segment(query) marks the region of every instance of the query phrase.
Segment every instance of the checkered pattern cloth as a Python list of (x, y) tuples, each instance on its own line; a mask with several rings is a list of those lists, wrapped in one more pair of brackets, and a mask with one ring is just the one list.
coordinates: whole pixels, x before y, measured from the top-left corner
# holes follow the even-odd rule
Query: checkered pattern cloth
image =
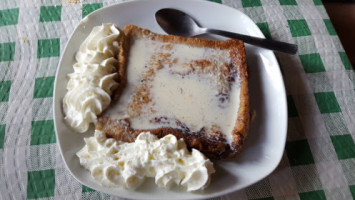
[[(299, 44), (299, 54), (295, 56), (283, 54), (277, 54), (286, 85), (288, 105), (288, 131), (286, 148), (281, 163), (273, 173), (261, 181), (243, 190), (216, 199), (348, 199), (355, 198), (355, 81), (355, 74), (337, 35), (320, 0), (216, 0), (216, 2), (225, 4), (235, 8), (250, 16), (268, 38)], [(113, 0), (0, 0), (0, 199), (119, 199), (93, 190), (78, 183), (65, 168), (56, 143), (52, 111), (53, 85), (60, 54), (73, 30), (83, 17), (96, 9), (117, 3)]]

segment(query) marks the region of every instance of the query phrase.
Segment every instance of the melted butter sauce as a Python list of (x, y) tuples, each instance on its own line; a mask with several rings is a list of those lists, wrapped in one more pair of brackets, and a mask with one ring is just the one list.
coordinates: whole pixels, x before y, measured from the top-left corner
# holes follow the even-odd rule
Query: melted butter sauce
[(222, 133), (229, 144), (233, 139), (231, 134), (235, 124), (239, 108), (240, 86), (237, 77), (234, 77), (236, 81), (232, 82), (227, 81), (222, 69), (226, 68), (230, 61), (228, 57), (230, 51), (216, 49), (195, 47), (179, 44), (170, 44), (142, 39), (138, 39), (132, 45), (129, 54), (129, 62), (127, 68), (127, 84), (121, 95), (119, 100), (108, 109), (106, 113), (112, 119), (119, 119), (128, 118), (130, 122), (131, 127), (135, 129), (153, 129), (165, 127), (180, 129), (187, 132), (197, 132), (204, 130), (206, 134)]

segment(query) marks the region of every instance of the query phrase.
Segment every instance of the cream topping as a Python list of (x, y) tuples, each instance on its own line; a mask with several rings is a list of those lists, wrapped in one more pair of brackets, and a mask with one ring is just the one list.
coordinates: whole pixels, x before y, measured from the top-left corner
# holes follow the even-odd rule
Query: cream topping
[(168, 135), (160, 139), (148, 132), (144, 132), (139, 135), (134, 143), (126, 143), (106, 138), (105, 134), (100, 131), (96, 130), (94, 136), (89, 138), (85, 138), (86, 145), (77, 153), (81, 164), (90, 171), (92, 176), (96, 181), (105, 186), (116, 186), (128, 188), (136, 188), (140, 186), (148, 176), (155, 179), (155, 183), (160, 187), (169, 188), (175, 185), (182, 185), (189, 191), (193, 191), (203, 189), (209, 185), (211, 174), (215, 172), (213, 167), (213, 163), (197, 150), (193, 149), (191, 154), (187, 149), (183, 139), (178, 140), (174, 135)]
[[(129, 54), (129, 62), (127, 68), (127, 78), (128, 82), (119, 100), (106, 114), (113, 119), (119, 119), (128, 118), (130, 122), (131, 127), (135, 129), (154, 129), (164, 127), (168, 127), (182, 129), (186, 131), (198, 132), (205, 128), (207, 134), (218, 131), (223, 133), (226, 140), (229, 143), (233, 142), (232, 133), (237, 117), (240, 101), (240, 86), (238, 80), (232, 83), (228, 82), (221, 69), (226, 68), (229, 63), (229, 51), (210, 48), (205, 48), (193, 47), (182, 44), (170, 44), (144, 39), (137, 39), (132, 45)], [(141, 106), (137, 106), (134, 104), (145, 104)]]
[(88, 130), (90, 123), (95, 123), (97, 120), (97, 115), (99, 114), (108, 107), (111, 101), (111, 97), (112, 92), (119, 84), (114, 80), (117, 75), (117, 56), (119, 49), (118, 42), (120, 38), (120, 31), (118, 27), (112, 24), (103, 24), (103, 25), (95, 27), (81, 45), (76, 55), (76, 62), (73, 67), (74, 68), (74, 72), (68, 75), (69, 79), (67, 86), (68, 91), (63, 100), (63, 107), (66, 121), (76, 132), (84, 132)]

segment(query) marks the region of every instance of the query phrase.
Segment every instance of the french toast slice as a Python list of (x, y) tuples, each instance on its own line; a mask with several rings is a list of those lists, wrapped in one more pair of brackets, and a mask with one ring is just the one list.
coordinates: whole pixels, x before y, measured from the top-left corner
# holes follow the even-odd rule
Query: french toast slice
[(244, 140), (248, 137), (250, 118), (246, 59), (244, 43), (238, 40), (213, 41), (197, 38), (185, 38), (177, 36), (157, 34), (133, 25), (126, 25), (124, 28), (125, 38), (123, 47), (120, 51), (119, 60), (120, 64), (119, 71), (120, 87), (114, 95), (114, 99), (109, 108), (98, 119), (96, 129), (103, 131), (108, 137), (127, 142), (133, 142), (140, 132), (149, 131), (159, 137), (172, 134), (179, 138), (183, 138), (189, 148), (196, 148), (210, 158), (221, 159), (232, 158), (242, 151)]

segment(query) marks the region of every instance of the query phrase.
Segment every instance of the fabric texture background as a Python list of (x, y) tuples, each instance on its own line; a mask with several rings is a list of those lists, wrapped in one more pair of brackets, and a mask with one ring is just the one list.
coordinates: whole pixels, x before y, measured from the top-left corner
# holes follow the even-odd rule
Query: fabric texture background
[[(337, 35), (320, 0), (216, 0), (217, 3), (222, 3), (240, 10), (252, 18), (267, 38), (299, 44), (299, 53), (294, 56), (276, 53), (287, 89), (288, 111), (288, 131), (286, 148), (281, 163), (273, 173), (261, 181), (243, 190), (216, 199), (302, 199), (355, 199), (355, 89), (355, 74)], [(120, 199), (93, 190), (78, 183), (65, 168), (56, 143), (52, 108), (54, 79), (60, 55), (72, 32), (81, 19), (94, 10), (121, 1), (109, 0), (0, 0), (0, 199)]]

